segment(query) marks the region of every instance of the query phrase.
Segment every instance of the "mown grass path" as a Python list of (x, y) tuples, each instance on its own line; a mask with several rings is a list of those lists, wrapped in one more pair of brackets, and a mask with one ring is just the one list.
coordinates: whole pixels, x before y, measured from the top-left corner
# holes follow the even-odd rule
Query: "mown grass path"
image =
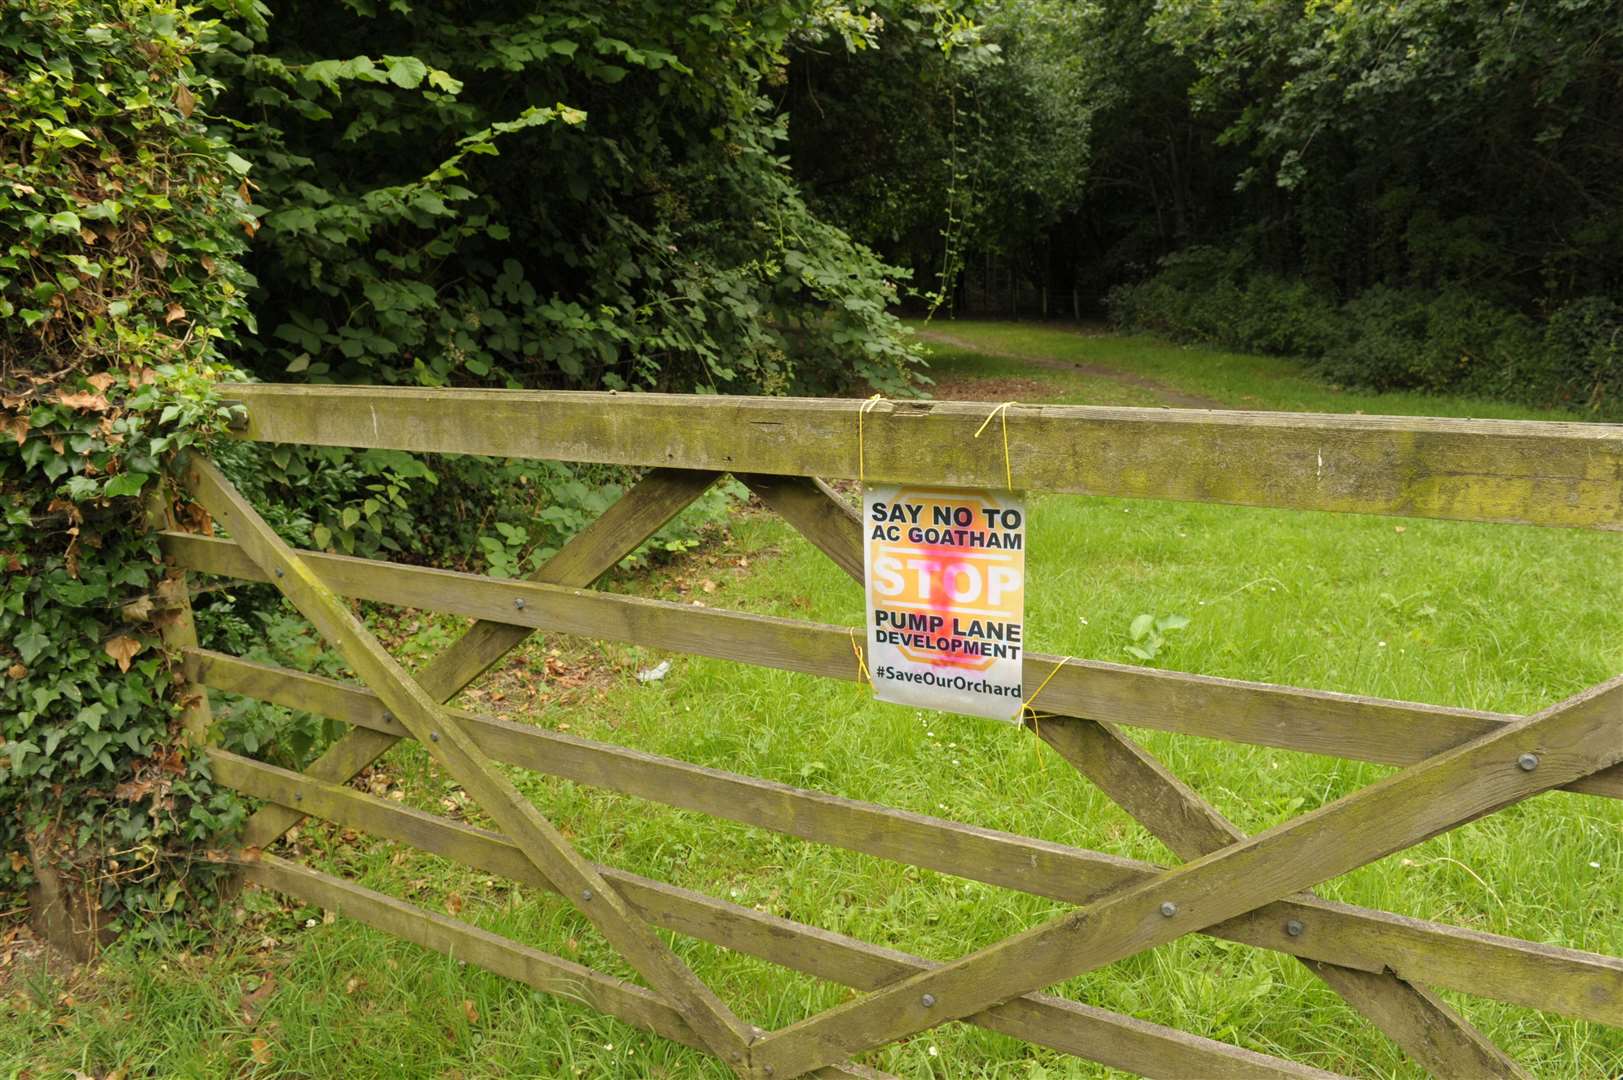
[[(1151, 663), (1171, 669), (1511, 712), (1530, 712), (1623, 670), (1623, 536), (1573, 531), (1052, 496), (1030, 503), (1028, 642), (1040, 651), (1130, 663), (1128, 626), (1140, 613), (1187, 616)], [(0, 1077), (122, 1073), (123, 1077), (722, 1077), (716, 1063), (588, 1012), (316, 911), (250, 892), (222, 932), (117, 949), (94, 971), (55, 976), (24, 965), (0, 969)], [(716, 767), (1131, 857), (1171, 862), (1171, 855), (1044, 746), (1009, 725), (874, 703), (859, 685), (551, 636), (534, 640), (461, 697), (465, 706)], [(525, 774), (513, 778), (593, 859), (928, 957), (948, 959), (1054, 914), (1057, 904)], [(1623, 803), (1556, 792), (1324, 884), (1328, 898), (1623, 956)], [(989, 399), (1159, 405), (1162, 388), (1233, 407), (1523, 417), (1537, 414), (1488, 402), (1339, 391), (1286, 361), (1018, 324), (937, 324), (956, 343), (937, 347), (931, 370), (943, 391)], [(1358, 1077), (1418, 1077), (1419, 1071), (1291, 959), (1194, 936), (1063, 985), (1075, 998)], [(613, 578), (606, 588), (722, 607), (857, 626), (861, 592), (810, 546), (758, 506), (740, 505), (725, 536), (656, 573)], [(301, 859), (611, 972), (626, 973), (586, 924), (558, 901), (389, 845), (312, 824), (295, 841)], [(1378, 766), (1140, 731), (1146, 746), (1248, 833), (1324, 803), (1387, 773)], [(1452, 993), (1444, 996), (1540, 1076), (1608, 1079), (1623, 1074), (1623, 1032)], [(951, 1024), (875, 1055), (872, 1063), (906, 1077), (1096, 1077), (1105, 1069)], [(845, 991), (679, 938), (676, 945), (749, 1021), (775, 1028), (845, 999)], [(361, 782), (372, 791), (434, 812), (488, 825), (415, 745), (403, 745)], [(370, 618), (405, 661), (419, 666), (459, 628), (455, 621), (374, 608)], [(668, 658), (669, 675), (644, 685), (634, 675)]]

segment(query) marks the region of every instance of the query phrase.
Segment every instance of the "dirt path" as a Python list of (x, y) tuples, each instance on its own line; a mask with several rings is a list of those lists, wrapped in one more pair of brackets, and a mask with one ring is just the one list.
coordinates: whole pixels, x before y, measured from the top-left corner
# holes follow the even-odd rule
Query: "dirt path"
[(1150, 377), (1098, 364), (1070, 361), (1057, 358), (989, 349), (977, 343), (932, 329), (915, 331), (922, 340), (1001, 358), (1018, 361), (1042, 369), (1071, 372), (1109, 380), (1146, 391), (1154, 395), (1165, 405), (1179, 408), (1224, 409), (1230, 406), (1213, 398), (1188, 393)]

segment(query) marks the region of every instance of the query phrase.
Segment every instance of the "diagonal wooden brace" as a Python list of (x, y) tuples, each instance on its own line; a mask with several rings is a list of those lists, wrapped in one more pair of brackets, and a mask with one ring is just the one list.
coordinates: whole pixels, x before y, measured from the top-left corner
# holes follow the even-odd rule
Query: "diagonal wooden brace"
[[(1182, 859), (1195, 858), (1245, 840), (1245, 834), (1141, 747), (1114, 727), (1088, 719), (1045, 714), (1035, 728), (1038, 735)], [(1432, 1074), (1445, 1080), (1475, 1080), (1482, 1077), (1528, 1077), (1526, 1071), (1430, 990), (1389, 971), (1378, 974), (1302, 958), (1302, 963)]]
[(943, 966), (783, 1029), (756, 1044), (754, 1061), (790, 1077), (1022, 994), (1116, 962), (1355, 869), (1532, 796), (1623, 761), (1623, 677), (1618, 677), (1557, 705), (1387, 777), (1337, 801)]
[[(1182, 858), (1194, 858), (1245, 839), (1242, 832), (1139, 747), (1108, 725), (1080, 718), (1053, 717), (1037, 732)], [(1439, 1077), (1526, 1076), (1525, 1071), (1431, 992), (1391, 973), (1371, 974), (1306, 960), (1302, 962), (1431, 1072)], [(854, 511), (822, 482), (805, 478), (751, 476), (743, 478), (749, 488), (859, 583), (864, 578), (860, 522)]]
[[(580, 588), (592, 584), (707, 489), (718, 474), (690, 470), (656, 469), (646, 475), (598, 518), (569, 541), (528, 580)], [(437, 703), (449, 701), (499, 659), (533, 633), (531, 628), (481, 619), (423, 669), (417, 680)], [(306, 770), (313, 777), (346, 784), (399, 741), (395, 736), (357, 727), (335, 742)], [(244, 827), (243, 847), (265, 847), (296, 825), (305, 815), (271, 802), (254, 813)]]
[[(710, 1050), (742, 1074), (749, 1068), (749, 1043), (754, 1033), (685, 965), (594, 868), (498, 770), (468, 735), (459, 719), (440, 710), (438, 704), (382, 646), (338, 598), (250, 506), (213, 464), (193, 454), (178, 464), (183, 483), (256, 563), (271, 573), (275, 584), (440, 764), (519, 847), (542, 874), (587, 917), (655, 991), (680, 1012)], [(836, 1064), (834, 1059), (807, 1068)]]

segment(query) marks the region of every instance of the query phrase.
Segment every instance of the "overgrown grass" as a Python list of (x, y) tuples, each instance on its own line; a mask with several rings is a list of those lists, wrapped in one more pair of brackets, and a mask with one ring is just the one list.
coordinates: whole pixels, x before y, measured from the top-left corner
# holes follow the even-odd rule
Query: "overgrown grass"
[(1411, 392), (1380, 393), (1343, 389), (1316, 376), (1298, 360), (1170, 343), (1152, 336), (1107, 333), (1093, 329), (1025, 323), (934, 320), (927, 329), (972, 344), (972, 348), (935, 345), (929, 374), (935, 378), (958, 376), (1021, 376), (1054, 385), (1053, 403), (1124, 404), (1157, 404), (1153, 396), (1135, 388), (1113, 385), (1100, 378), (1032, 366), (1020, 357), (1104, 366), (1155, 379), (1184, 392), (1207, 396), (1229, 408), (1296, 411), (1521, 419), (1576, 419), (1575, 414), (1485, 399)]
[[(1155, 662), (1166, 668), (1506, 711), (1532, 711), (1623, 670), (1623, 540), (1594, 533), (1068, 497), (1034, 499), (1029, 525), (1029, 642), (1042, 651), (1126, 662), (1127, 625), (1141, 611), (1192, 619)], [(126, 1076), (724, 1076), (712, 1060), (345, 921), (249, 892), (238, 920), (216, 937), (117, 949), (91, 974), (13, 973), (0, 1006), (0, 1054), (41, 1077), (126, 1067)], [(613, 645), (537, 640), (469, 695), (469, 705), (696, 762), (1132, 857), (1170, 861), (1167, 851), (1036, 740), (1005, 724), (877, 704), (857, 685), (680, 656), (664, 681), (643, 686), (632, 676), (662, 654)], [(515, 771), (514, 780), (594, 858), (827, 928), (944, 960), (1057, 912), (1055, 904)], [(1538, 798), (1323, 886), (1336, 899), (1623, 956), (1623, 805), (1560, 792)], [(1078, 999), (1356, 1076), (1419, 1076), (1421, 1072), (1290, 958), (1194, 936), (1068, 983)], [(1279, 361), (1025, 327), (955, 323), (950, 333), (1047, 357), (1070, 351), (1191, 391), (1248, 406), (1514, 416), (1526, 412), (1457, 401), (1340, 395)], [(629, 973), (564, 904), (416, 854), (312, 826), (297, 841), (306, 861), (613, 972)], [(649, 579), (618, 581), (611, 587), (758, 612), (857, 625), (861, 591), (774, 517), (741, 508), (727, 541)], [(1260, 829), (1365, 785), (1388, 769), (1285, 752), (1140, 731), (1150, 749), (1246, 830)], [(1610, 1078), (1623, 1071), (1623, 1032), (1450, 993), (1463, 1014), (1542, 1076)], [(873, 1064), (908, 1077), (1102, 1076), (1101, 1068), (953, 1023), (870, 1057)], [(771, 1029), (846, 998), (845, 991), (679, 938), (675, 944), (748, 1020)], [(378, 782), (410, 804), (484, 823), (413, 745), (393, 751)], [(957, 352), (943, 356), (937, 371), (1041, 379), (1055, 400), (1139, 389)], [(442, 640), (448, 622), (377, 613), (391, 639)]]

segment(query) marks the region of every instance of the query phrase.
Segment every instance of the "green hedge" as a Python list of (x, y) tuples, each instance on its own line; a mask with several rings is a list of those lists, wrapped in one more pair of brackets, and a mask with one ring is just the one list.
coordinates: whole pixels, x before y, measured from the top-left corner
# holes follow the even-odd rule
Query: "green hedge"
[(242, 811), (186, 757), (178, 730), (174, 662), (159, 645), (157, 597), (164, 571), (143, 520), (148, 505), (166, 504), (163, 456), (207, 437), (223, 420), (211, 386), (224, 372), (220, 350), (250, 324), (246, 300), (252, 281), (238, 262), (250, 223), (243, 161), (205, 127), (201, 114), (215, 90), (193, 65), (217, 27), (167, 2), (79, 3), (15, 0), (0, 11), (0, 233), (0, 489), (4, 512), (0, 526), (0, 834), (0, 888), (15, 888), (48, 879), (113, 930), (192, 904), (198, 877), (184, 873), (210, 838), (233, 824)]
[(1584, 297), (1563, 306), (1541, 321), (1458, 286), (1429, 291), (1376, 286), (1342, 304), (1307, 283), (1251, 269), (1243, 252), (1198, 246), (1163, 260), (1160, 272), (1142, 282), (1114, 289), (1107, 298), (1112, 318), (1121, 327), (1249, 351), (1302, 357), (1313, 362), (1325, 376), (1343, 384), (1382, 390), (1405, 389), (1495, 396), (1541, 406), (1568, 406), (1607, 416), (1623, 416), (1623, 307), (1607, 297)]

